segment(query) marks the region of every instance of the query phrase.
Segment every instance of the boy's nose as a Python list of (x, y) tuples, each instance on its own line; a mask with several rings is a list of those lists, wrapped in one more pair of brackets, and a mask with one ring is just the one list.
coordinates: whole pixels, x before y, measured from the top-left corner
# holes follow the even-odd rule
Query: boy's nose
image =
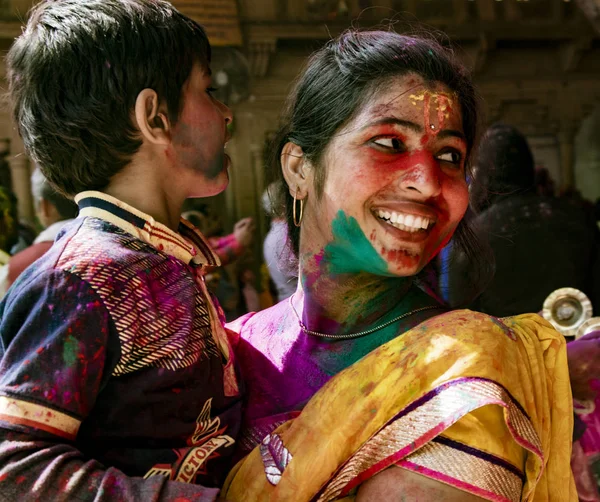
[(221, 102), (220, 101), (221, 111), (227, 125), (229, 125), (233, 120), (233, 115), (231, 110), (228, 106)]

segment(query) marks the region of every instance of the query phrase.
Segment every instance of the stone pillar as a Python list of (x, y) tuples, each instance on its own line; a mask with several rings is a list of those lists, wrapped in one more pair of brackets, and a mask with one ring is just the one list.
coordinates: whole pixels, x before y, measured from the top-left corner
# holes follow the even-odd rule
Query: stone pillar
[(33, 222), (35, 217), (33, 205), (33, 200), (31, 192), (30, 176), (31, 176), (29, 159), (24, 153), (20, 153), (9, 158), (9, 162), (12, 172), (13, 190), (18, 200), (18, 209), (19, 219)]
[(561, 162), (560, 164), (561, 168), (560, 191), (573, 188), (575, 186), (574, 165), (574, 138), (575, 136), (573, 127), (569, 127), (561, 129), (558, 134), (560, 156)]

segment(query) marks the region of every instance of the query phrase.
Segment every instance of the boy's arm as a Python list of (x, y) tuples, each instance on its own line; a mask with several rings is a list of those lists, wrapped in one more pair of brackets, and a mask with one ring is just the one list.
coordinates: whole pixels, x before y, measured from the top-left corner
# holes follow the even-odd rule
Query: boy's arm
[(0, 428), (0, 500), (13, 501), (19, 500), (112, 502), (116, 501), (159, 502), (182, 500), (207, 502), (217, 500), (219, 490), (180, 482), (170, 481), (160, 475), (146, 479), (128, 476), (114, 468), (107, 468), (92, 459), (87, 459), (69, 442), (50, 437), (43, 439), (37, 431), (30, 434), (13, 432)]
[(0, 429), (0, 500), (14, 501), (25, 500), (112, 502), (117, 501), (159, 502), (180, 500), (209, 502), (217, 500), (219, 490), (168, 480), (160, 475), (146, 479), (135, 477), (129, 477), (115, 468), (107, 468), (92, 459), (87, 459), (69, 442), (49, 437), (43, 439), (37, 431), (27, 434)]
[(120, 356), (120, 347), (109, 315), (101, 300), (88, 284), (69, 272), (55, 272), (42, 281), (36, 280), (34, 285), (19, 286), (0, 305), (0, 468), (0, 500), (28, 500), (131, 501), (163, 501), (179, 499), (208, 501), (217, 499), (218, 490), (166, 480), (160, 476), (146, 479), (129, 477), (115, 468), (108, 468), (85, 456), (75, 447), (75, 439), (80, 425), (93, 408), (98, 394), (105, 385)]

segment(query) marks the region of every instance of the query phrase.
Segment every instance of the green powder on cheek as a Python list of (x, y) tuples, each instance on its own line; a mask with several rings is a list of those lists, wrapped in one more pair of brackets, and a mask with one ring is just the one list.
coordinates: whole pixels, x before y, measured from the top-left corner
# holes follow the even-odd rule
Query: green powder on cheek
[(331, 274), (348, 274), (364, 272), (380, 275), (388, 275), (387, 263), (377, 252), (362, 231), (356, 219), (352, 217), (348, 217), (341, 209), (332, 223), (333, 241), (325, 247), (325, 257)]

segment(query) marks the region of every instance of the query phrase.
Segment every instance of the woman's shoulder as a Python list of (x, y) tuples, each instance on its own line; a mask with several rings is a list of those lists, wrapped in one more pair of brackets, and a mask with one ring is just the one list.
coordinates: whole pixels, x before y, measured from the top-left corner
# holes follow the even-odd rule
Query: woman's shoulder
[(258, 337), (263, 338), (268, 338), (285, 332), (289, 333), (289, 326), (293, 323), (292, 314), (288, 300), (283, 300), (277, 304), (261, 311), (248, 313), (233, 321), (226, 324), (227, 329), (236, 333), (242, 338), (248, 340)]
[[(548, 322), (537, 314), (525, 314), (512, 317), (500, 318), (470, 310), (454, 310), (429, 319), (405, 334), (403, 343), (409, 351), (419, 354), (428, 354), (427, 365), (434, 361), (442, 367), (451, 366), (453, 375), (457, 377), (467, 374), (479, 375), (488, 378), (504, 380), (510, 379), (512, 375), (521, 375), (525, 378), (525, 373), (536, 372), (541, 360), (550, 367), (554, 367), (557, 361), (566, 357), (566, 343), (564, 337)], [(452, 361), (460, 361), (456, 366)]]
[(483, 339), (495, 338), (502, 334), (507, 338), (514, 341), (522, 340), (553, 341), (563, 344), (565, 343), (564, 337), (546, 320), (538, 314), (530, 313), (501, 318), (480, 312), (466, 309), (454, 310), (430, 319), (424, 323), (428, 330), (445, 330), (450, 331), (458, 337), (475, 337)]

